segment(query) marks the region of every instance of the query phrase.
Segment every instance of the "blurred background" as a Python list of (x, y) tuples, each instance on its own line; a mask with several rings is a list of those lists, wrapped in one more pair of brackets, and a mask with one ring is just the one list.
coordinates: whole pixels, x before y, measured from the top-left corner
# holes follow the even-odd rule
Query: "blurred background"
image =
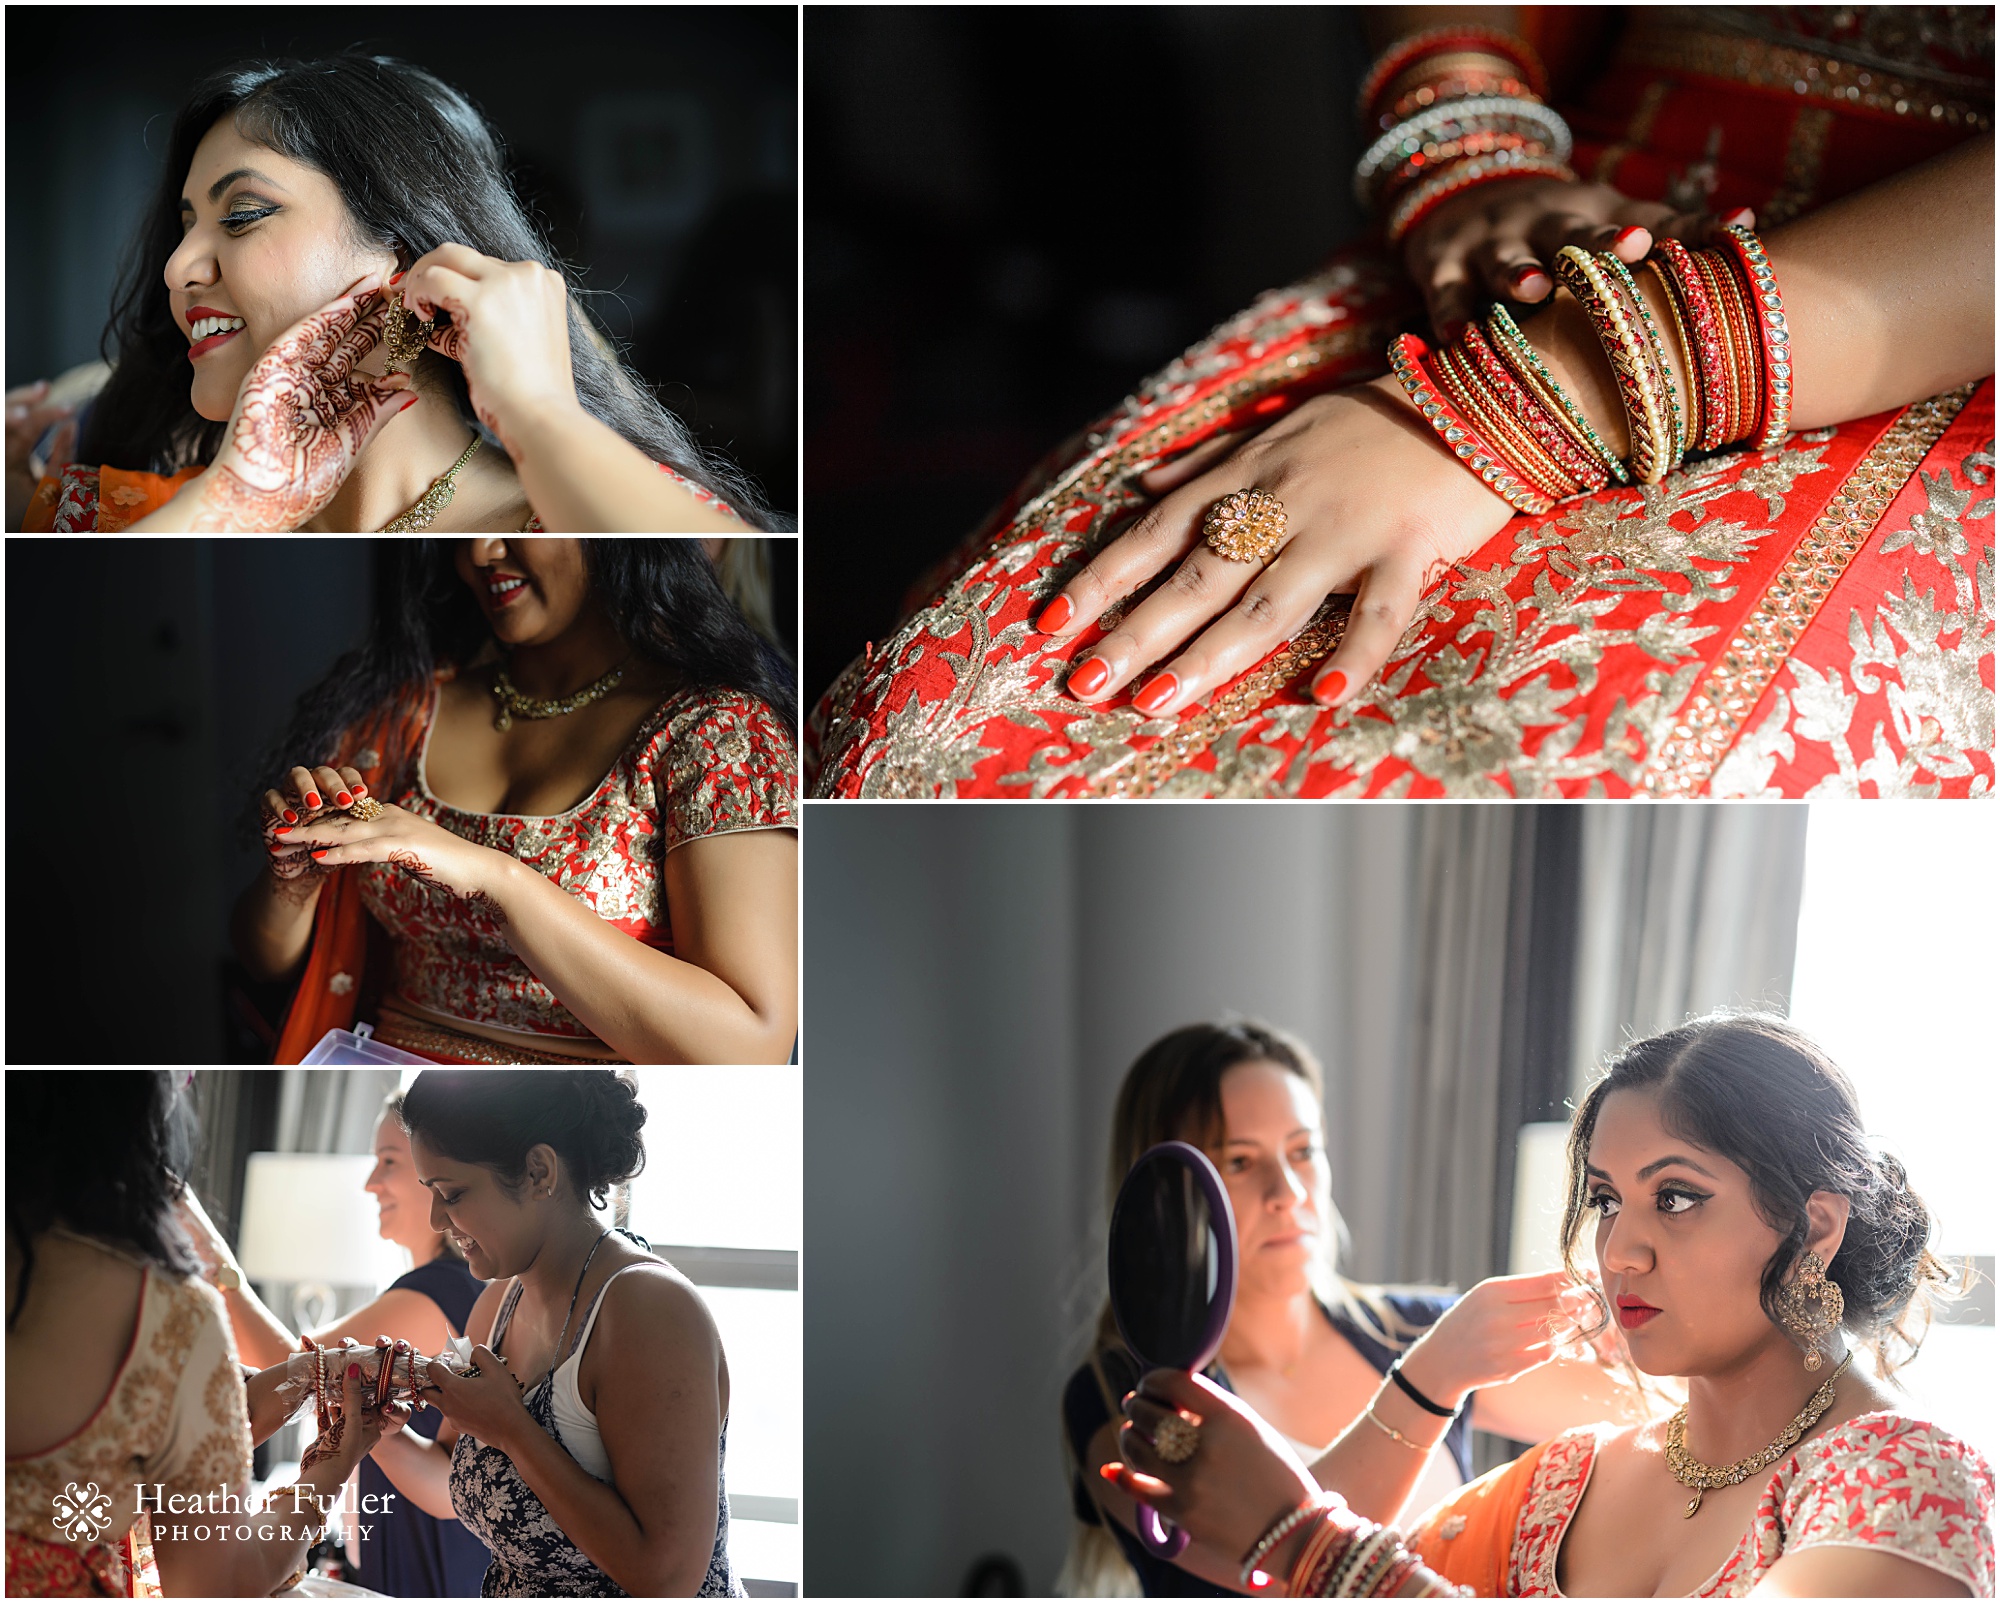
[(502, 134), (518, 189), (562, 256), (582, 269), (591, 312), (665, 404), (760, 482), (775, 508), (797, 509), (797, 13), (789, 7), (509, 7), (472, 12), (442, 7), (14, 8), (7, 13), (7, 388), (96, 360), (119, 267), (136, 220), (153, 192), (168, 130), (187, 90), (210, 69), (249, 57), (322, 55), (356, 45), (426, 67), (466, 94)]
[[(1925, 1416), (2000, 1454), (1992, 1277), (2000, 1223), (1990, 1172), (1990, 1088), (1995, 1062), (1986, 997), (1999, 951), (1989, 913), (2000, 887), (1986, 820), (1970, 807), (1712, 804), (1698, 809), (1377, 804), (1364, 808), (816, 808), (806, 916), (806, 1005), (815, 1033), (806, 1193), (816, 1274), (808, 1318), (808, 1481), (815, 1507), (809, 1594), (1041, 1595), (1053, 1586), (1072, 1528), (1058, 1401), (1104, 1296), (1105, 1163), (1115, 1091), (1139, 1051), (1180, 1024), (1249, 1014), (1301, 1034), (1325, 1063), (1332, 1190), (1353, 1235), (1344, 1270), (1366, 1281), (1472, 1283), (1488, 1275), (1553, 1267), (1566, 1104), (1619, 1044), (1722, 1005), (1789, 1012), (1854, 1079), (1868, 1130), (1903, 1156), (1947, 1255), (1972, 1257), (1986, 1278), (1899, 1375)], [(1517, 1450), (1479, 1436), (1476, 1470)]]
[[(267, 783), (258, 762), (283, 733), (296, 698), (365, 637), (373, 599), (391, 575), (385, 541), (353, 539), (40, 539), (16, 536), (6, 542), (8, 692), (6, 750), (14, 780), (45, 799), (7, 809), (9, 973), (6, 1056), (13, 1063), (266, 1063), (290, 990), (253, 983), (230, 954), (226, 925), (233, 900), (261, 869), (261, 843), (240, 833), (240, 810)], [(797, 541), (766, 540), (779, 649), (796, 661)]]
[(805, 128), (813, 162), (805, 209), (807, 328), (806, 450), (815, 541), (806, 557), (813, 621), (804, 668), (809, 701), (870, 641), (890, 633), (904, 589), (969, 531), (1036, 460), (1261, 291), (1303, 275), (1362, 226), (1346, 178), (1360, 153), (1351, 106), (1369, 57), (1354, 7), (809, 7), (806, 15)]
[[(644, 1068), (625, 1070), (645, 1111), (645, 1166), (635, 1178), (612, 1189), (601, 1222), (634, 1230), (695, 1284), (720, 1329), (732, 1381), (727, 1471), (733, 1565), (752, 1596), (797, 1596), (800, 1576), (801, 1338), (799, 1279), (802, 1086), (798, 1068)], [(188, 1076), (199, 1137), (190, 1183), (261, 1299), (292, 1332), (319, 1330), (368, 1304), (411, 1267), (410, 1251), (384, 1238), (376, 1198), (365, 1191), (386, 1096), (414, 1080), (414, 1069), (207, 1070)], [(256, 1493), (292, 1480), (313, 1428), (310, 1412), (255, 1450)], [(90, 1095), (89, 1076), (71, 1072), (80, 1106)], [(8, 1086), (43, 1071), (11, 1070)]]

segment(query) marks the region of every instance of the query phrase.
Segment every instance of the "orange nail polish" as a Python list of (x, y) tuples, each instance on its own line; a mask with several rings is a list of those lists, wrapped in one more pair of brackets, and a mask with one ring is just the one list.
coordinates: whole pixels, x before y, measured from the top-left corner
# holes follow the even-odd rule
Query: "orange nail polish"
[(350, 792), (343, 790), (337, 794), (336, 799), (337, 804), (343, 807), (351, 806), (353, 797)]
[(1171, 673), (1165, 673), (1155, 677), (1134, 697), (1134, 705), (1150, 715), (1160, 712), (1177, 694), (1180, 688), (1177, 676)]
[(1101, 1477), (1107, 1481), (1115, 1483), (1123, 1468), (1122, 1464), (1114, 1461), (1101, 1464), (1099, 1472)]
[(1614, 239), (1614, 246), (1625, 246), (1646, 231), (1635, 225), (1629, 225), (1619, 230)]
[(1067, 596), (1059, 596), (1043, 612), (1036, 624), (1037, 631), (1045, 634), (1058, 632), (1068, 625), (1075, 613), (1074, 605)]
[(1331, 670), (1313, 686), (1313, 697), (1318, 704), (1330, 706), (1337, 702), (1345, 690), (1348, 682), (1345, 673), (1339, 670)]
[(1068, 686), (1072, 693), (1081, 696), (1087, 696), (1097, 693), (1109, 679), (1111, 672), (1109, 665), (1100, 658), (1093, 657), (1088, 659), (1070, 675)]
[(305, 803), (308, 807), (317, 808), (321, 805), (320, 798), (316, 792), (309, 792), (304, 799)]

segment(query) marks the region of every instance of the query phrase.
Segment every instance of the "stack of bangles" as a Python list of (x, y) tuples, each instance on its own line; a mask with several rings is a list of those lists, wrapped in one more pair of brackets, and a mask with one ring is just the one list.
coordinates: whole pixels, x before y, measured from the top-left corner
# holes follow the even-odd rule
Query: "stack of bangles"
[[(1630, 269), (1613, 254), (1564, 246), (1553, 267), (1556, 283), (1578, 300), (1611, 366), (1631, 444), (1622, 463), (1529, 345), (1504, 307), (1498, 306), (1449, 345), (1434, 351), (1414, 334), (1399, 335), (1387, 356), (1398, 381), (1449, 450), (1518, 511), (1537, 516), (1563, 500), (1628, 480), (1656, 484), (1692, 451), (1710, 451), (1749, 440), (1762, 450), (1782, 440), (1790, 425), (1792, 368), (1783, 302), (1762, 243), (1749, 229), (1732, 225), (1714, 249), (1693, 249), (1662, 239), (1640, 269), (1655, 274), (1670, 312), (1671, 337), (1654, 319)], [(1678, 391), (1666, 341), (1673, 337), (1689, 384), (1685, 397)]]
[(1374, 1523), (1354, 1514), (1337, 1494), (1320, 1493), (1274, 1523), (1244, 1559), (1240, 1573), (1245, 1590), (1256, 1590), (1260, 1561), (1302, 1526), (1309, 1532), (1291, 1566), (1286, 1587), (1288, 1596), (1376, 1598), (1459, 1595), (1454, 1587), (1426, 1566), (1421, 1558), (1404, 1546), (1401, 1534), (1393, 1527)]
[(1360, 120), (1374, 138), (1354, 170), (1356, 200), (1382, 215), (1387, 239), (1393, 246), (1448, 199), (1485, 184), (1513, 178), (1551, 178), (1572, 183), (1577, 175), (1565, 164), (1572, 148), (1572, 135), (1563, 118), (1545, 104), (1546, 78), (1537, 56), (1518, 38), (1480, 27), (1448, 26), (1422, 32), (1400, 42), (1377, 61), (1363, 82), (1359, 98)]

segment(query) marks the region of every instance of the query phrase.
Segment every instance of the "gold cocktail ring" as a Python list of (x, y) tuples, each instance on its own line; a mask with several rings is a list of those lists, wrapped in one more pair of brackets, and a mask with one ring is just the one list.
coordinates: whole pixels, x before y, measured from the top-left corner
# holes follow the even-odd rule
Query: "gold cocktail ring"
[(1234, 492), (1218, 500), (1205, 515), (1201, 529), (1206, 546), (1228, 561), (1266, 562), (1284, 542), (1287, 522), (1284, 505), (1277, 497), (1257, 487)]
[(1200, 1430), (1178, 1413), (1170, 1413), (1163, 1418), (1153, 1435), (1153, 1447), (1163, 1461), (1172, 1464), (1183, 1463), (1193, 1457), (1200, 1444)]
[(347, 811), (347, 816), (356, 821), (370, 821), (382, 815), (385, 810), (384, 805), (371, 796), (363, 796), (355, 801)]

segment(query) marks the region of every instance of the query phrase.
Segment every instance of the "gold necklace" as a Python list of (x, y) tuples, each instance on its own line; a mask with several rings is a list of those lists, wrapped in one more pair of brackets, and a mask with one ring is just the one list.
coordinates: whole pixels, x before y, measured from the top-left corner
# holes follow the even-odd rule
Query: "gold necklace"
[(503, 663), (496, 666), (493, 693), (500, 702), (493, 727), (504, 733), (510, 728), (514, 715), (531, 720), (547, 719), (568, 714), (604, 697), (621, 682), (627, 664), (622, 662), (602, 677), (572, 695), (558, 699), (539, 699), (526, 696), (513, 685)]
[(1821, 1385), (1776, 1440), (1759, 1452), (1722, 1469), (1708, 1465), (1688, 1454), (1684, 1444), (1687, 1410), (1684, 1404), (1671, 1418), (1666, 1426), (1665, 1459), (1671, 1474), (1683, 1485), (1694, 1489), (1695, 1494), (1684, 1511), (1684, 1518), (1690, 1518), (1699, 1510), (1706, 1490), (1734, 1486), (1775, 1462), (1824, 1416), (1832, 1404), (1835, 1384), (1852, 1360), (1851, 1348), (1825, 1382)]
[(383, 527), (382, 533), (416, 532), (428, 528), (440, 512), (449, 505), (455, 493), (455, 478), (481, 445), (481, 437), (475, 432), (471, 442), (457, 461), (443, 474), (434, 480), (422, 496), (403, 513)]

